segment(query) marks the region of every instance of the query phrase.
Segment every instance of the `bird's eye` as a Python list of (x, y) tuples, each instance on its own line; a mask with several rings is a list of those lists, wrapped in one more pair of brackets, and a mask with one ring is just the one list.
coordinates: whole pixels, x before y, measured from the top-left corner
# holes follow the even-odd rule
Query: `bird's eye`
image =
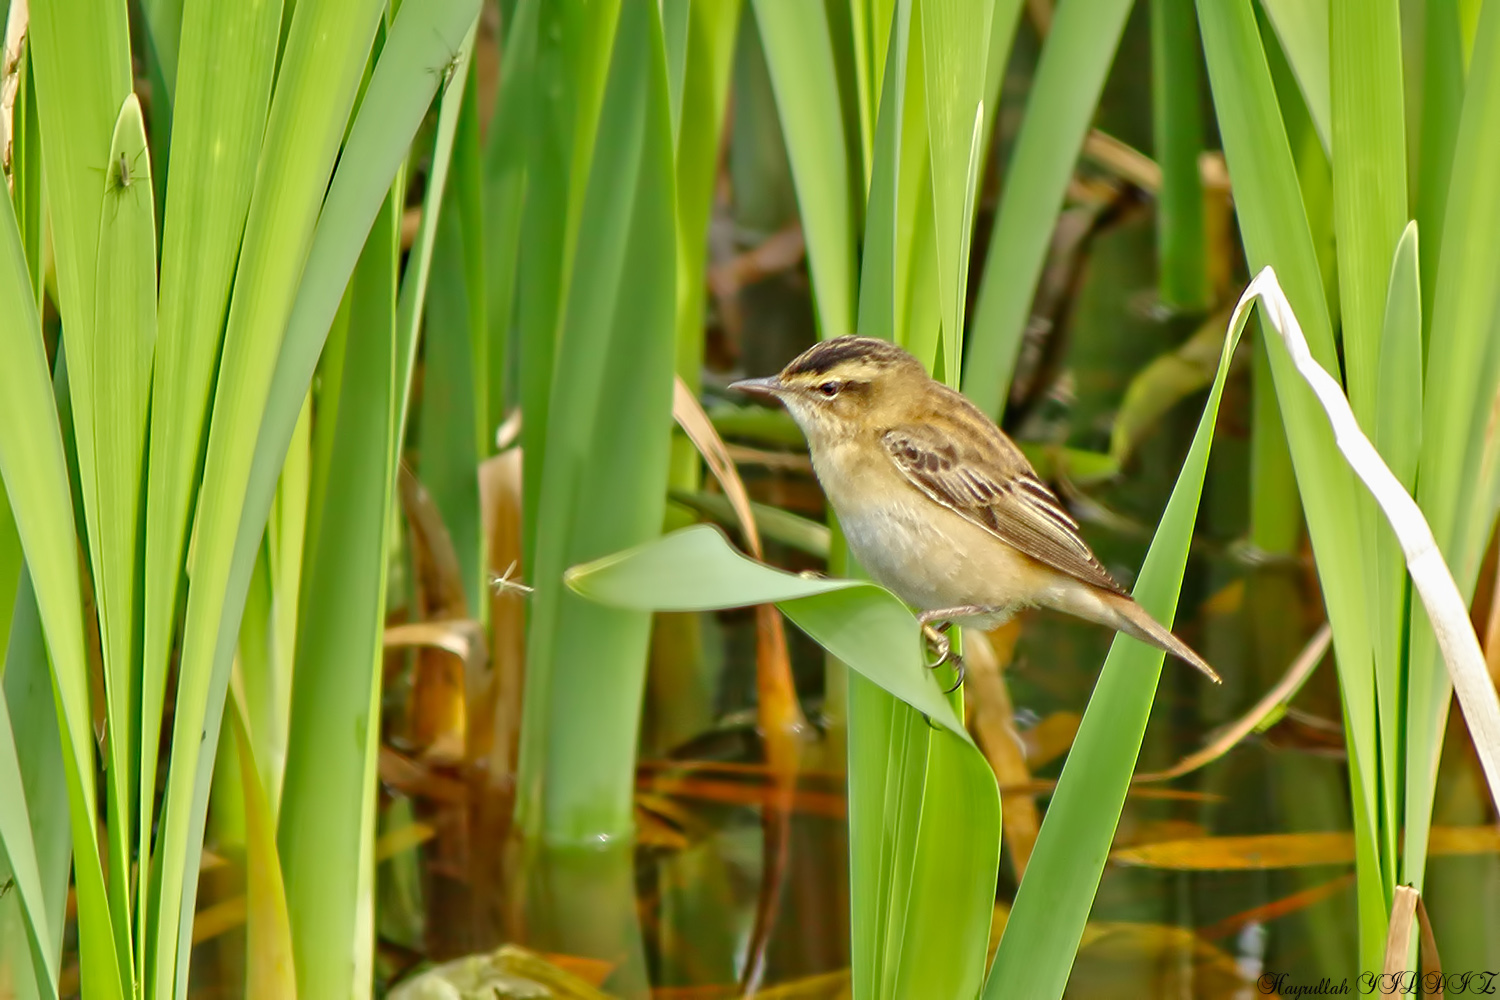
[(827, 398), (831, 398), (837, 395), (841, 388), (841, 383), (837, 381), (831, 380), (821, 384), (818, 388), (818, 391)]

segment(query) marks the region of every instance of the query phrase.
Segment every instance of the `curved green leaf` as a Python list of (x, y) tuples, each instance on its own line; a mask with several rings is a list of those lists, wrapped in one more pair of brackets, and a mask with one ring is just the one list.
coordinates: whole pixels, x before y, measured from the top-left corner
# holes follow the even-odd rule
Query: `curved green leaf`
[(600, 604), (642, 611), (698, 611), (776, 603), (791, 620), (842, 661), (967, 742), (969, 737), (933, 676), (921, 667), (920, 633), (912, 614), (896, 596), (870, 582), (795, 575), (750, 559), (733, 548), (719, 529), (701, 524), (669, 534), (658, 540), (569, 569), (565, 578), (572, 590)]

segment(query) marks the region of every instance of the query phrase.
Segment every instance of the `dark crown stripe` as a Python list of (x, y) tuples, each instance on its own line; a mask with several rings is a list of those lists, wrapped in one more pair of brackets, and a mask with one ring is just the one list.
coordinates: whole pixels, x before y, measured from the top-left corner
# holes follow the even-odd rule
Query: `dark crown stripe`
[(819, 344), (805, 352), (789, 366), (786, 375), (821, 375), (848, 361), (859, 359), (888, 364), (897, 363), (905, 353), (901, 348), (887, 342), (865, 337), (839, 337)]

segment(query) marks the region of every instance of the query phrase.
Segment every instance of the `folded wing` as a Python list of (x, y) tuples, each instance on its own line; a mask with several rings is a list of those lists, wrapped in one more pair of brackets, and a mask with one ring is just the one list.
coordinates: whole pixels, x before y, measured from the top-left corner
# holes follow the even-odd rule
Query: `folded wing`
[(1064, 573), (1114, 593), (1125, 593), (1097, 560), (1058, 498), (1036, 475), (1022, 453), (990, 424), (992, 432), (964, 436), (962, 443), (934, 428), (916, 424), (887, 430), (881, 441), (897, 468), (925, 494), (1029, 556)]

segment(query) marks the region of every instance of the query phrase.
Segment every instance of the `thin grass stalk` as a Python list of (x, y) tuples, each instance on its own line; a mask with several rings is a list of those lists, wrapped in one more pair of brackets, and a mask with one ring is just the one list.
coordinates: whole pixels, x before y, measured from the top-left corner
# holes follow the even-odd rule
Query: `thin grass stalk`
[(1163, 171), (1157, 212), (1158, 294), (1163, 306), (1190, 312), (1208, 308), (1211, 291), (1208, 282), (1203, 194), (1198, 159), (1203, 146), (1199, 41), (1191, 0), (1152, 0), (1150, 7), (1152, 56), (1152, 119), (1155, 158)]

